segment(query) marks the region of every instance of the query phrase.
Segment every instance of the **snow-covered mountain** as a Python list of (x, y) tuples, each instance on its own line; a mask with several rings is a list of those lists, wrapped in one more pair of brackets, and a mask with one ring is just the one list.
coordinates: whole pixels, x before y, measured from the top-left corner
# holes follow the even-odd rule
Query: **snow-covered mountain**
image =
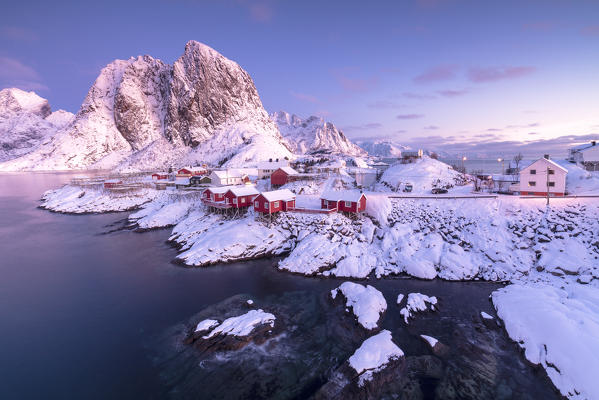
[(126, 60), (115, 60), (104, 68), (89, 91), (72, 124), (58, 133), (30, 154), (0, 165), (0, 170), (50, 170), (92, 168), (115, 168), (123, 170), (139, 170), (205, 162), (235, 166), (248, 162), (292, 156), (287, 144), (264, 109), (251, 77), (237, 64), (202, 43), (191, 41), (186, 44), (184, 53), (172, 66), (146, 55)]
[(401, 145), (389, 140), (362, 140), (357, 142), (358, 146), (359, 146), (371, 155), (381, 157), (400, 157), (403, 150), (408, 150), (409, 147)]
[(316, 116), (312, 116), (304, 120), (296, 115), (282, 111), (272, 113), (271, 118), (277, 125), (283, 137), (287, 140), (295, 154), (309, 154), (320, 153), (340, 154), (356, 156), (364, 156), (367, 154), (363, 150), (353, 143), (331, 122), (327, 122), (322, 118)]
[(0, 162), (10, 160), (24, 155), (33, 151), (59, 131), (67, 126), (72, 122), (74, 115), (61, 109), (52, 113), (48, 101), (33, 92), (28, 92), (14, 88), (0, 90)]

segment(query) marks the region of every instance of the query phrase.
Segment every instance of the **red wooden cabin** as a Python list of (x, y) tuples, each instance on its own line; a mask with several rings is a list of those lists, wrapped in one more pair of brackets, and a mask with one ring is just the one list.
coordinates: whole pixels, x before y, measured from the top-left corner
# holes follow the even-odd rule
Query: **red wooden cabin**
[(364, 211), (366, 207), (366, 197), (363, 192), (355, 191), (327, 191), (321, 197), (321, 209), (336, 209), (339, 211), (356, 213)]
[(156, 181), (157, 180), (164, 180), (168, 179), (168, 173), (155, 173), (151, 175), (152, 179)]
[(177, 171), (177, 176), (182, 177), (187, 177), (203, 175), (207, 174), (207, 170), (205, 168), (199, 167), (183, 167)]
[(104, 183), (104, 188), (114, 188), (119, 186), (123, 184), (123, 181), (121, 180), (116, 179), (112, 179), (110, 180), (106, 180)]
[(222, 186), (220, 187), (211, 187), (206, 189), (202, 194), (202, 201), (217, 202), (224, 202), (225, 198), (224, 197), (225, 193), (233, 186)]
[(245, 186), (241, 187), (234, 187), (229, 189), (224, 195), (225, 203), (230, 205), (234, 208), (243, 208), (250, 207), (254, 199), (260, 192), (253, 186)]
[(271, 185), (280, 186), (284, 185), (289, 182), (296, 180), (295, 178), (300, 174), (291, 167), (281, 167), (274, 171), (271, 175)]
[(254, 210), (261, 213), (267, 213), (271, 214), (276, 212), (293, 210), (295, 207), (295, 199), (296, 197), (294, 193), (287, 189), (285, 189), (267, 192), (263, 192), (254, 199)]

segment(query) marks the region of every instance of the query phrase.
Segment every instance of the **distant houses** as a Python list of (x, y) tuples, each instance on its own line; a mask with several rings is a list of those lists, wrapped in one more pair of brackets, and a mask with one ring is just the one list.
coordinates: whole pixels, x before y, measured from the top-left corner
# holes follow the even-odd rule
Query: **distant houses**
[(229, 169), (227, 170), (217, 170), (213, 171), (209, 176), (213, 185), (223, 186), (230, 185), (239, 185), (244, 183), (244, 181), (249, 181), (249, 178), (236, 170)]
[(273, 172), (280, 168), (289, 167), (289, 161), (276, 159), (277, 160), (272, 160), (265, 162), (259, 162), (257, 166), (258, 179), (263, 179), (270, 178)]
[(566, 177), (568, 172), (566, 168), (549, 159), (548, 154), (542, 158), (534, 162), (520, 171), (520, 180), (519, 185), (513, 185), (518, 187), (521, 195), (546, 196), (564, 196), (566, 192)]
[(236, 209), (251, 207), (253, 199), (261, 193), (253, 186), (249, 186), (234, 187), (230, 188), (224, 195), (224, 200), (225, 204), (229, 205), (233, 208), (238, 208)]
[(177, 177), (189, 177), (193, 176), (206, 175), (207, 173), (207, 169), (202, 167), (193, 167), (189, 166), (191, 167), (186, 167), (180, 168), (177, 172)]
[(584, 168), (590, 171), (599, 171), (599, 143), (595, 140), (588, 143), (574, 147), (569, 150), (569, 156), (568, 161), (575, 163), (581, 164)]

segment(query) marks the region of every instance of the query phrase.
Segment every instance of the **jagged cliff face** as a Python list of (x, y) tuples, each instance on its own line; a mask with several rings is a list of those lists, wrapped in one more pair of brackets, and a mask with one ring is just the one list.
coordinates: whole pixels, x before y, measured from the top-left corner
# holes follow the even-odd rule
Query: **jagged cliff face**
[(327, 153), (357, 156), (362, 156), (367, 155), (365, 151), (350, 141), (333, 123), (324, 121), (323, 118), (312, 116), (304, 120), (296, 115), (281, 111), (273, 113), (271, 117), (277, 125), (283, 136), (290, 144), (294, 153), (299, 154)]
[(171, 66), (149, 56), (114, 61), (103, 69), (88, 93), (73, 123), (31, 154), (8, 163), (0, 164), (0, 170), (105, 168), (134, 169), (161, 168), (191, 163), (206, 162), (218, 165), (236, 165), (278, 157), (292, 157), (286, 143), (262, 106), (258, 93), (249, 75), (238, 65), (207, 46), (191, 40), (186, 46), (184, 54)]
[(32, 92), (26, 92), (19, 89), (12, 88), (0, 90), (0, 162), (7, 161), (27, 154), (38, 148), (44, 141), (48, 140), (60, 130), (72, 123), (73, 114), (60, 110), (53, 113), (47, 100)]

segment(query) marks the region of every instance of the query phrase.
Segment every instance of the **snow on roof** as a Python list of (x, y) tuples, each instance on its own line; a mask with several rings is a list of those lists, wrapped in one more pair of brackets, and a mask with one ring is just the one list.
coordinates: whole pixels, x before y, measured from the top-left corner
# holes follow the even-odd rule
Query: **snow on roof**
[(300, 174), (297, 171), (290, 167), (280, 167), (279, 169), (285, 172), (286, 174), (291, 175), (295, 175)]
[(524, 168), (519, 172), (521, 173), (526, 170), (533, 166), (536, 163), (543, 160), (554, 166), (559, 169), (567, 173), (568, 171), (566, 168), (560, 165), (554, 161), (543, 157), (535, 161), (525, 168)]
[(258, 170), (259, 169), (275, 169), (281, 167), (285, 167), (289, 165), (289, 162), (286, 160), (281, 160), (283, 161), (261, 162), (257, 163)]
[(257, 195), (260, 193), (255, 187), (250, 185), (245, 185), (247, 186), (238, 186), (230, 188), (228, 191), (232, 192), (235, 196), (242, 196)]
[(597, 142), (596, 140), (594, 145), (593, 142), (591, 142), (587, 143), (572, 147), (571, 150), (574, 151), (583, 151), (593, 147), (598, 146)]
[(219, 194), (223, 194), (227, 192), (229, 190), (238, 186), (228, 185), (230, 186), (224, 186), (210, 187), (205, 190), (209, 190), (212, 193)]
[(205, 171), (205, 169), (201, 167), (197, 166), (195, 167), (187, 166), (185, 167), (179, 168), (178, 171), (185, 169), (185, 170), (192, 171)]
[(265, 192), (262, 192), (261, 195), (265, 197), (269, 202), (278, 201), (289, 201), (295, 199), (296, 195), (288, 189), (282, 189), (278, 190)]
[(358, 202), (363, 195), (364, 197), (364, 193), (357, 190), (348, 190), (340, 191), (330, 190), (322, 193), (321, 198), (326, 200), (337, 201), (347, 201)]
[(239, 171), (235, 170), (216, 170), (212, 172), (220, 179), (227, 178), (240, 178), (243, 176), (242, 175)]

